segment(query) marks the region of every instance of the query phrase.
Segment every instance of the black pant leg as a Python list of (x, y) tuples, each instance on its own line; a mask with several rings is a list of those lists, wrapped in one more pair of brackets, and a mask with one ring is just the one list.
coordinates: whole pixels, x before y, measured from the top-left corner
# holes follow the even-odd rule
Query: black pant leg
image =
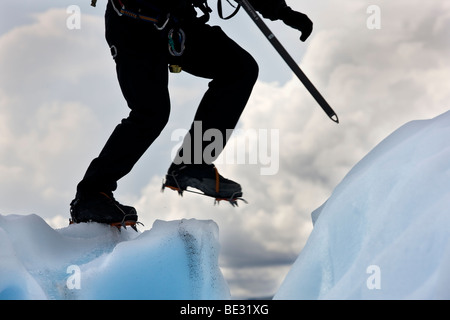
[(140, 22), (126, 17), (119, 17), (113, 13), (107, 11), (107, 23), (106, 34), (108, 42), (115, 56), (117, 75), (122, 92), (131, 110), (129, 116), (116, 127), (98, 156), (90, 164), (83, 179), (78, 185), (77, 189), (79, 193), (104, 192), (114, 191), (117, 187), (117, 181), (130, 172), (134, 165), (158, 136), (168, 121), (170, 110), (170, 104), (168, 88), (167, 45), (161, 41), (161, 36), (152, 24)]
[[(197, 154), (199, 150), (203, 151), (209, 142), (202, 142), (202, 148), (194, 148), (194, 137), (203, 136), (208, 129), (216, 129), (221, 132), (223, 139), (222, 150), (229, 138), (228, 134), (234, 129), (247, 103), (258, 76), (258, 66), (254, 58), (226, 35), (220, 27), (205, 25), (186, 26), (186, 48), (182, 62), (183, 70), (196, 76), (212, 79), (195, 115), (194, 121), (200, 121), (202, 134), (194, 133), (194, 123), (189, 132), (190, 139), (185, 139), (179, 153), (180, 157), (174, 159), (175, 163), (190, 161), (196, 164), (201, 157), (203, 163), (209, 163), (215, 160), (220, 154), (220, 150), (212, 157), (205, 159)], [(186, 153), (187, 151), (191, 158), (187, 160)], [(198, 146), (199, 141), (195, 141)]]

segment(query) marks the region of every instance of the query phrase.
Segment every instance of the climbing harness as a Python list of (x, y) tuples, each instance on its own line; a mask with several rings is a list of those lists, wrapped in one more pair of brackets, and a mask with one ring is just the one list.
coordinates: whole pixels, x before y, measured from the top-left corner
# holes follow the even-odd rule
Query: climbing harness
[[(153, 8), (155, 12), (159, 12), (154, 16), (148, 15), (147, 11), (136, 8), (129, 8), (124, 5), (125, 0), (111, 0), (111, 4), (115, 12), (120, 16), (126, 16), (135, 19), (147, 22), (152, 23), (158, 31), (162, 31), (168, 26), (170, 21), (172, 21), (171, 25), (176, 25), (168, 31), (168, 50), (171, 56), (176, 57), (182, 56), (185, 50), (185, 45), (186, 37), (185, 33), (178, 23), (176, 18), (172, 17), (170, 13), (166, 13), (162, 14), (159, 9)], [(206, 0), (192, 0), (191, 2), (194, 7), (202, 11), (203, 16), (197, 18), (201, 23), (205, 23), (209, 21), (212, 10), (209, 6)], [(241, 6), (240, 4), (236, 6), (231, 3), (230, 0), (225, 0), (236, 10), (228, 16), (224, 18), (221, 0), (218, 0), (217, 8), (220, 18), (226, 20), (231, 18), (237, 14)], [(169, 64), (169, 69), (171, 73), (180, 73), (182, 70), (181, 66), (173, 64)], [(91, 6), (96, 7), (97, 0), (91, 0)], [(115, 50), (115, 55), (117, 55), (117, 50)]]
[[(119, 5), (119, 9), (116, 5), (113, 0), (111, 2), (115, 10), (119, 16), (125, 15), (133, 18), (151, 22), (155, 23), (159, 22), (159, 19), (152, 17), (147, 16), (140, 13), (137, 13), (131, 10), (126, 9), (125, 6), (121, 0), (116, 0)], [(208, 22), (212, 11), (207, 2), (207, 0), (193, 0), (192, 3), (194, 7), (199, 8), (203, 12), (203, 16), (199, 18), (202, 22)], [(222, 0), (218, 0), (217, 5), (218, 13), (221, 19), (227, 20), (235, 16), (238, 12), (241, 7), (241, 4), (233, 5), (230, 0), (226, 0), (235, 10), (228, 16), (224, 18), (223, 11)], [(169, 21), (170, 15), (168, 15), (164, 23), (160, 26), (156, 26), (158, 30), (162, 30), (166, 26), (168, 21)], [(96, 8), (97, 0), (91, 0), (91, 6)]]
[(142, 13), (141, 9), (134, 10), (126, 7), (124, 3), (120, 0), (111, 0), (111, 3), (116, 13), (120, 16), (126, 16), (131, 18), (148, 22), (153, 23), (156, 29), (160, 31), (164, 29), (167, 25), (171, 17), (169, 12), (161, 18), (161, 15), (155, 16), (151, 16)]

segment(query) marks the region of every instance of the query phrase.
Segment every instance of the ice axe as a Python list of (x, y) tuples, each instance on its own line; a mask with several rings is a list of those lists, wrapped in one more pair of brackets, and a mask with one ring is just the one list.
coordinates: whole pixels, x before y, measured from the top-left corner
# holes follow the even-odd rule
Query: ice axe
[(265, 36), (274, 47), (295, 74), (314, 98), (331, 120), (339, 124), (338, 116), (321, 94), (305, 74), (283, 46), (264, 22), (252, 6), (247, 0), (235, 0), (247, 13), (259, 28)]

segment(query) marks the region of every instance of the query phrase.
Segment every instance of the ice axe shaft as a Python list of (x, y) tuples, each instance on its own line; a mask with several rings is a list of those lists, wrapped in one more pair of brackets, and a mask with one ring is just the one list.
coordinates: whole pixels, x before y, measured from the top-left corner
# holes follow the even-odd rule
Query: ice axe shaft
[(339, 123), (338, 117), (334, 111), (328, 103), (305, 74), (283, 46), (264, 22), (255, 10), (247, 0), (235, 0), (238, 4), (242, 6), (247, 13), (259, 28), (265, 36), (274, 47), (295, 74), (314, 98), (331, 120), (337, 123)]

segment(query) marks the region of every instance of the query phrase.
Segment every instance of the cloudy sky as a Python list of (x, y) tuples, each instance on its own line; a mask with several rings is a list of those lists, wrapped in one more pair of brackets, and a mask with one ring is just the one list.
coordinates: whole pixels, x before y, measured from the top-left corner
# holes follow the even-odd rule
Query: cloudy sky
[[(306, 43), (299, 42), (299, 33), (278, 22), (268, 22), (269, 26), (339, 115), (340, 125), (330, 121), (244, 12), (231, 20), (221, 22), (214, 13), (210, 23), (217, 24), (254, 56), (260, 66), (260, 77), (238, 127), (233, 145), (238, 151), (241, 141), (247, 141), (246, 153), (239, 163), (230, 149), (217, 167), (222, 175), (240, 182), (248, 203), (236, 208), (224, 203), (214, 207), (212, 199), (189, 194), (181, 198), (173, 191), (160, 192), (161, 183), (179, 140), (176, 133), (189, 127), (198, 103), (207, 87), (207, 81), (183, 73), (170, 78), (172, 112), (169, 124), (130, 174), (120, 181), (115, 197), (121, 202), (135, 206), (147, 230), (156, 219), (169, 220), (185, 218), (214, 219), (219, 225), (222, 248), (220, 262), (234, 297), (261, 297), (273, 294), (304, 245), (312, 229), (310, 213), (324, 202), (349, 170), (382, 139), (407, 121), (434, 117), (450, 109), (450, 41), (447, 36), (450, 25), (450, 5), (449, 1), (389, 0), (306, 1), (292, 0), (287, 3), (295, 9), (308, 14), (315, 24), (314, 33)], [(22, 0), (6, 2), (0, 18), (0, 214), (38, 214), (55, 228), (66, 227), (69, 216), (69, 204), (75, 193), (75, 188), (90, 162), (97, 154), (116, 125), (128, 112), (116, 79), (114, 65), (104, 38), (103, 14), (106, 0), (99, 0), (97, 8), (89, 7), (90, 1), (52, 0), (38, 1)], [(81, 11), (79, 28), (72, 25), (70, 5), (77, 5)], [(214, 9), (216, 0), (209, 2)]]

